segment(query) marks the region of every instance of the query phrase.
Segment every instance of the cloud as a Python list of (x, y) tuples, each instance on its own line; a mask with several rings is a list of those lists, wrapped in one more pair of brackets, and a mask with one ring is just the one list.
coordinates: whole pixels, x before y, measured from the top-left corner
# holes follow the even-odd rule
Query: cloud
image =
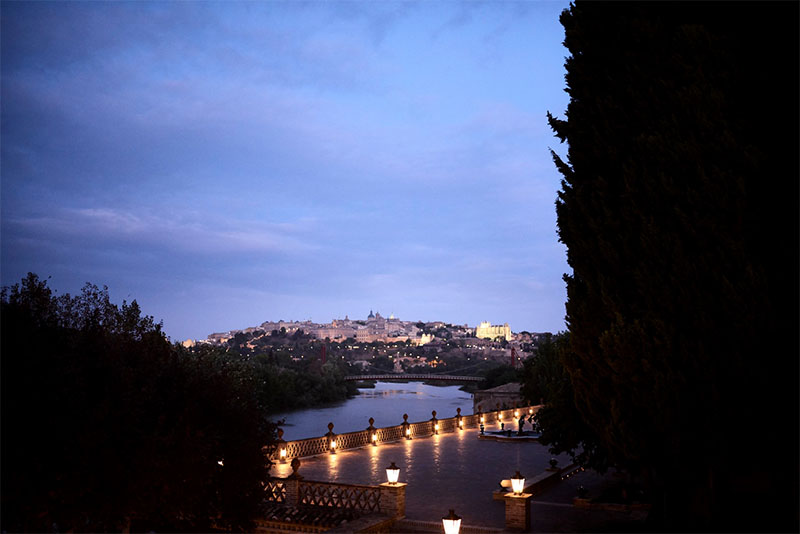
[(271, 224), (260, 221), (239, 221), (235, 226), (231, 220), (221, 220), (206, 216), (175, 218), (152, 214), (137, 214), (109, 208), (86, 208), (82, 209), (67, 209), (45, 216), (9, 219), (10, 231), (28, 239), (38, 239), (44, 243), (69, 239), (90, 248), (117, 245), (122, 243), (196, 254), (241, 254), (257, 252), (292, 254), (312, 252), (320, 248), (309, 237), (313, 232), (315, 222), (309, 219)]

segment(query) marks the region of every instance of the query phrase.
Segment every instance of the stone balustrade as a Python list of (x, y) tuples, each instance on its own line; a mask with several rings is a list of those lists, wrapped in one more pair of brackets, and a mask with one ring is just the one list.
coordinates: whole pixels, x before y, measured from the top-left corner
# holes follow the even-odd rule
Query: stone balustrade
[[(395, 520), (405, 517), (405, 489), (407, 485), (401, 482), (385, 483), (376, 486), (305, 480), (298, 472), (301, 460), (294, 458), (292, 462), (293, 473), (285, 478), (272, 477), (263, 484), (264, 490), (263, 501), (273, 513), (273, 517), (261, 520), (273, 523), (272, 527), (277, 528), (279, 524), (288, 522), (284, 518), (297, 515), (300, 510), (305, 520), (314, 523), (316, 517), (324, 518), (331, 515), (324, 510), (349, 511), (348, 520), (364, 516), (380, 516), (379, 523), (388, 518)], [(315, 514), (309, 511), (315, 509)]]
[(407, 422), (407, 415), (404, 415), (404, 422), (398, 425), (380, 428), (373, 427), (371, 418), (370, 425), (366, 430), (339, 434), (335, 434), (333, 422), (328, 424), (329, 432), (324, 436), (300, 440), (284, 441), (281, 438), (283, 431), (279, 429), (279, 441), (270, 458), (275, 461), (289, 461), (295, 458), (312, 456), (350, 449), (407, 439), (416, 439), (435, 435), (435, 423), (439, 425), (439, 433), (459, 431), (459, 421), (462, 429), (478, 427), (482, 421), (487, 426), (503, 423), (513, 430), (517, 430), (517, 419), (515, 413), (527, 417), (538, 412), (540, 405), (504, 409), (500, 409), (484, 413), (461, 415), (459, 408), (455, 416), (437, 420), (435, 413), (431, 419), (419, 422)]

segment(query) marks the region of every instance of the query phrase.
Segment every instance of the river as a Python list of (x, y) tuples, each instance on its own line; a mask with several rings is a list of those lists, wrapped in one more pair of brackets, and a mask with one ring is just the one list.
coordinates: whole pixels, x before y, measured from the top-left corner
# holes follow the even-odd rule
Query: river
[(459, 390), (460, 385), (444, 386), (434, 386), (418, 382), (399, 383), (395, 382), (377, 382), (375, 388), (360, 389), (358, 395), (348, 400), (321, 408), (305, 409), (278, 414), (272, 417), (273, 420), (285, 419), (283, 440), (295, 440), (321, 436), (328, 431), (327, 424), (332, 421), (335, 425), (334, 430), (337, 434), (361, 430), (368, 428), (370, 416), (375, 419), (374, 425), (378, 428), (397, 425), (403, 422), (403, 414), (407, 412), (409, 422), (417, 422), (430, 419), (432, 410), (437, 410), (437, 418), (441, 419), (455, 416), (457, 408), (461, 408), (463, 416), (472, 414), (472, 395)]

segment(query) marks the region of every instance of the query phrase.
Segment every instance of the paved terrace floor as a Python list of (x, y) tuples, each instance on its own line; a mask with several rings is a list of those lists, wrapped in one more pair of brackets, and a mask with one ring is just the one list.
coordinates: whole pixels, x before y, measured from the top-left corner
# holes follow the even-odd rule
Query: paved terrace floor
[[(309, 480), (375, 485), (386, 481), (385, 468), (393, 461), (400, 469), (400, 481), (408, 484), (406, 491), (406, 516), (411, 519), (439, 522), (451, 507), (463, 518), (463, 524), (500, 528), (504, 526), (504, 502), (492, 500), (492, 492), (499, 488), (500, 479), (509, 479), (517, 469), (529, 479), (545, 471), (552, 456), (545, 447), (536, 442), (503, 442), (479, 440), (477, 428), (412, 440), (407, 440), (301, 459), (299, 474)], [(644, 514), (640, 512), (615, 512), (574, 508), (571, 503), (578, 486), (582, 484), (590, 490), (590, 496), (599, 494), (601, 488), (612, 482), (609, 476), (603, 477), (587, 471), (559, 483), (534, 499), (532, 507), (532, 531), (537, 532), (595, 532), (642, 531)], [(276, 463), (271, 470), (274, 476), (285, 477), (291, 473), (291, 465)], [(560, 467), (569, 464), (568, 455), (557, 456)]]

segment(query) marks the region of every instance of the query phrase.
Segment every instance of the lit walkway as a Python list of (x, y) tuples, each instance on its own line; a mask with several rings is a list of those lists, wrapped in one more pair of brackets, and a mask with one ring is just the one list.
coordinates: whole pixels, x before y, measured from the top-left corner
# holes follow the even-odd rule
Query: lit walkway
[[(461, 432), (386, 444), (316, 457), (301, 459), (300, 474), (310, 480), (328, 480), (343, 483), (376, 485), (386, 481), (385, 468), (393, 461), (401, 469), (399, 481), (408, 483), (406, 494), (406, 517), (436, 522), (452, 508), (463, 517), (464, 524), (487, 526), (502, 528), (504, 523), (504, 502), (492, 500), (492, 492), (499, 488), (500, 479), (509, 479), (516, 470), (531, 478), (545, 470), (551, 457), (546, 448), (534, 442), (510, 443), (478, 440), (478, 429), (468, 429)], [(284, 477), (292, 472), (289, 464), (276, 464), (271, 471), (274, 475)], [(568, 464), (568, 457), (564, 455), (558, 458), (561, 466)]]

